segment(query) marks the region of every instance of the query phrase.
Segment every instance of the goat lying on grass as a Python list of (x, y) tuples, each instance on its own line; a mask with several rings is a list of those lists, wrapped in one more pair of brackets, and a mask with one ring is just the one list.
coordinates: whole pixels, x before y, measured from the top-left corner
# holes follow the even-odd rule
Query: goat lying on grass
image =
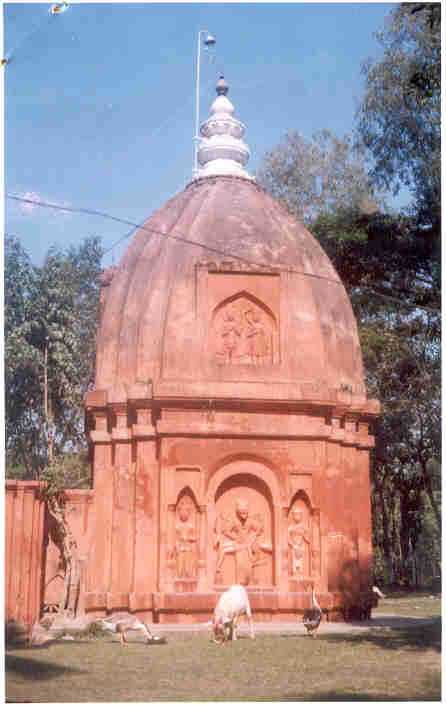
[(166, 642), (165, 638), (153, 636), (147, 624), (144, 623), (135, 616), (125, 612), (113, 614), (97, 622), (103, 627), (103, 629), (118, 633), (120, 637), (121, 646), (127, 644), (126, 632), (133, 630), (139, 630), (143, 632), (146, 638), (147, 644), (153, 644)]
[(234, 585), (221, 594), (214, 611), (212, 622), (214, 636), (213, 641), (219, 644), (224, 643), (230, 640), (237, 640), (237, 626), (240, 616), (246, 615), (249, 623), (250, 633), (251, 639), (255, 638), (251, 611), (248, 595), (246, 589), (240, 585)]

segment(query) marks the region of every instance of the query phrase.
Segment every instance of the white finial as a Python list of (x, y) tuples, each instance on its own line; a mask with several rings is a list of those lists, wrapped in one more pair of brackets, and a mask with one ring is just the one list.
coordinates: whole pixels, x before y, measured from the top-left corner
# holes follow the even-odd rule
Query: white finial
[(234, 107), (227, 97), (228, 87), (222, 75), (216, 85), (217, 96), (210, 109), (211, 117), (201, 125), (200, 130), (201, 137), (198, 148), (198, 160), (200, 167), (196, 173), (194, 179), (217, 175), (232, 175), (254, 180), (243, 168), (249, 159), (250, 155), (249, 149), (242, 139), (245, 131), (244, 125), (233, 117)]

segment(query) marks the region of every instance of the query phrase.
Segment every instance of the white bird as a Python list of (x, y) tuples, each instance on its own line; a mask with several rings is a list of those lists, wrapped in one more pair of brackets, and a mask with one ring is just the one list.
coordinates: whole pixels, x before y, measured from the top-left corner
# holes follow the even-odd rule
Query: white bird
[(372, 592), (378, 596), (378, 598), (384, 598), (386, 597), (376, 585), (372, 586)]
[(131, 630), (141, 630), (146, 637), (147, 641), (158, 639), (152, 635), (147, 625), (141, 621), (135, 616), (129, 613), (123, 612), (118, 612), (98, 621), (99, 624), (106, 630), (113, 632), (119, 633), (121, 645), (127, 644), (126, 633)]
[(314, 589), (314, 581), (311, 584), (312, 593), (311, 600), (311, 607), (305, 610), (303, 615), (303, 619), (302, 621), (306, 629), (308, 634), (314, 637), (322, 619), (322, 611), (316, 597)]

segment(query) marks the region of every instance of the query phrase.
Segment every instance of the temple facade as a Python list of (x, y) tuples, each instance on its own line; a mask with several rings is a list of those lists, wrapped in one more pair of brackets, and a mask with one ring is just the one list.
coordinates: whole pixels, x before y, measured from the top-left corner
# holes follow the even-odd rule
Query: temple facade
[[(296, 619), (310, 603), (310, 585), (314, 583), (320, 604), (336, 618), (340, 611), (359, 602), (370, 591), (372, 554), (369, 456), (374, 440), (368, 429), (379, 412), (378, 402), (367, 398), (356, 324), (349, 299), (337, 273), (315, 238), (255, 182), (245, 169), (250, 153), (243, 139), (245, 128), (235, 117), (225, 81), (220, 79), (209, 119), (202, 124), (198, 156), (200, 168), (187, 187), (170, 200), (138, 230), (119, 265), (103, 274), (95, 388), (86, 396), (86, 425), (92, 453), (93, 490), (72, 495), (71, 519), (78, 539), (82, 574), (80, 607), (93, 617), (119, 609), (128, 609), (147, 621), (199, 621), (208, 619), (219, 593), (233, 582), (246, 585), (256, 620)], [(57, 558), (47, 554), (43, 602), (48, 604)]]
[(200, 168), (190, 184), (149, 219), (137, 233), (118, 268), (104, 277), (101, 323), (98, 336), (96, 388), (86, 399), (88, 431), (93, 451), (94, 485), (94, 526), (85, 597), (86, 610), (129, 608), (163, 620), (207, 618), (217, 592), (235, 582), (248, 586), (256, 614), (265, 617), (296, 615), (309, 603), (309, 586), (314, 580), (321, 604), (333, 610), (369, 591), (371, 559), (369, 453), (374, 441), (368, 430), (379, 404), (366, 398), (357, 329), (348, 296), (327, 256), (308, 231), (260, 188), (244, 168), (250, 153), (243, 139), (244, 127), (235, 117), (225, 81), (220, 79), (209, 119), (202, 124), (198, 156)]

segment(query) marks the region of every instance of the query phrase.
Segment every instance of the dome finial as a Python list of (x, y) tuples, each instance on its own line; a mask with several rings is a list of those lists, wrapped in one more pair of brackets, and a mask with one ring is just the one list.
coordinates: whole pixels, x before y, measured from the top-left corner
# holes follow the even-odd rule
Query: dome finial
[(193, 177), (197, 179), (208, 176), (221, 175), (236, 176), (254, 180), (246, 171), (244, 167), (248, 160), (250, 155), (249, 149), (242, 139), (245, 131), (244, 125), (233, 116), (234, 106), (227, 97), (229, 87), (223, 75), (220, 75), (216, 85), (216, 91), (217, 95), (210, 109), (211, 117), (201, 125), (200, 130), (201, 137), (198, 148), (198, 160), (200, 167)]
[(217, 83), (216, 87), (216, 91), (217, 95), (224, 95), (224, 96), (228, 93), (229, 87), (225, 80), (224, 76), (225, 75), (221, 74)]

